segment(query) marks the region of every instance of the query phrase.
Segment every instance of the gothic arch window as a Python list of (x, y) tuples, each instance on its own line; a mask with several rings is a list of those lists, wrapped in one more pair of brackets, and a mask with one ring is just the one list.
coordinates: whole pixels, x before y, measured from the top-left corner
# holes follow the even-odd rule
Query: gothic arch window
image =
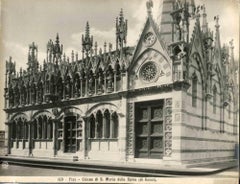
[(231, 114), (232, 108), (231, 110), (232, 106), (232, 101), (230, 93), (229, 95), (229, 99), (228, 112), (228, 118), (231, 119)]
[(20, 117), (19, 120), (17, 122), (17, 135), (18, 139), (22, 139), (23, 137), (23, 123)]
[(42, 139), (42, 132), (43, 120), (41, 116), (39, 116), (38, 119), (37, 127), (38, 133), (37, 131), (38, 135), (37, 138), (40, 139)]
[(48, 122), (47, 116), (43, 116), (43, 120), (42, 129), (42, 139), (47, 139), (47, 127), (48, 129), (47, 124), (48, 123), (47, 120)]
[(33, 124), (33, 138), (36, 139), (38, 138), (38, 124), (36, 119), (34, 119)]
[(214, 84), (213, 91), (213, 113), (216, 114), (216, 110), (217, 98), (217, 89), (215, 85)]
[(90, 138), (95, 138), (95, 118), (93, 114), (92, 113), (89, 119), (90, 124), (89, 122), (90, 125)]
[(110, 136), (110, 114), (108, 110), (105, 110), (104, 114), (105, 128), (104, 132), (105, 132), (104, 138), (109, 138)]
[(89, 120), (89, 138), (98, 138), (96, 139), (103, 138), (107, 138), (105, 139), (112, 138), (118, 138), (119, 120), (118, 116), (116, 112), (110, 113), (110, 112), (107, 108), (102, 115), (102, 113), (99, 109), (96, 114), (96, 119), (95, 116), (92, 114), (90, 115)]
[(47, 139), (52, 139), (53, 135), (53, 123), (51, 119), (48, 119), (47, 124)]
[(103, 136), (103, 116), (101, 111), (98, 111), (96, 115), (96, 123), (97, 133), (96, 131), (97, 135), (96, 137), (98, 138), (102, 138)]
[(12, 139), (16, 139), (17, 138), (16, 133), (17, 126), (16, 125), (16, 121), (13, 121), (12, 124)]
[(25, 120), (23, 126), (24, 124), (24, 139), (28, 139), (28, 125), (26, 121)]
[(112, 115), (112, 138), (117, 138), (118, 136), (118, 131), (119, 121), (118, 123), (119, 119), (118, 121), (118, 116), (116, 112), (115, 111)]
[(196, 74), (194, 72), (192, 79), (192, 107), (197, 107), (197, 82), (198, 82)]

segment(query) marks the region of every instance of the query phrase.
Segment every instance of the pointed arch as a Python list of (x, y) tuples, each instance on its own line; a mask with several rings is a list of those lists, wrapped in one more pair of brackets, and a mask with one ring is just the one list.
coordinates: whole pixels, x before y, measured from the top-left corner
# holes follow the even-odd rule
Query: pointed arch
[(114, 114), (113, 112), (111, 116), (112, 124), (112, 129), (111, 130), (112, 134), (112, 138), (118, 138), (118, 136), (119, 132), (118, 134), (119, 128), (119, 118), (116, 112), (114, 112)]
[(104, 134), (106, 135), (102, 135), (105, 137), (103, 138), (109, 138), (110, 136), (110, 116), (111, 116), (109, 111), (107, 108), (104, 112), (104, 123), (103, 121), (104, 125)]
[(217, 99), (217, 88), (215, 84), (214, 83), (213, 90), (213, 113), (216, 114), (216, 111), (217, 107), (216, 109)]
[(192, 75), (192, 83), (191, 81), (192, 89), (192, 107), (197, 107), (197, 101), (198, 89), (197, 85), (198, 87), (198, 79), (196, 74), (195, 71)]
[(102, 138), (103, 136), (103, 115), (101, 111), (99, 110), (98, 109), (96, 116), (96, 131), (97, 129), (96, 133), (96, 137), (98, 138)]

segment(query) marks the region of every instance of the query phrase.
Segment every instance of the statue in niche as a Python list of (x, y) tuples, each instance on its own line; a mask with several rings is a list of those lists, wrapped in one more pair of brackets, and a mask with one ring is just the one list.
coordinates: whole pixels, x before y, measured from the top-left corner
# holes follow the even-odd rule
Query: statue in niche
[(67, 79), (65, 89), (66, 97), (70, 97), (70, 88), (71, 86), (70, 81), (71, 80)]
[(94, 86), (94, 80), (93, 76), (90, 76), (89, 79), (89, 93), (92, 94), (94, 89), (93, 84)]
[(98, 93), (102, 93), (103, 91), (103, 85), (102, 87), (103, 83), (103, 78), (101, 74), (99, 74), (98, 79)]
[(17, 85), (14, 92), (15, 94), (15, 103), (14, 103), (16, 106), (19, 105), (20, 96), (19, 91)]
[(43, 100), (43, 93), (42, 84), (39, 84), (38, 97), (38, 101), (40, 104)]
[(32, 104), (34, 104), (36, 99), (36, 95), (35, 86), (33, 85), (31, 89), (32, 100)]
[(79, 79), (75, 79), (74, 85), (75, 93), (76, 98), (79, 94)]
[(25, 103), (25, 88), (26, 87), (22, 86), (21, 91), (21, 104), (24, 105)]
[(113, 77), (114, 79), (113, 74), (112, 72), (109, 72), (107, 79), (107, 86), (108, 92), (112, 92), (113, 90)]

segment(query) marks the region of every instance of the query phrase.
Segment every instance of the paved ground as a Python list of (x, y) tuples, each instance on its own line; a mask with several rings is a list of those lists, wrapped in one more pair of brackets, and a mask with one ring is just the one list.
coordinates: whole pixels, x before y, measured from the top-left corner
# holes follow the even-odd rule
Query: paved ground
[(2, 168), (4, 167), (0, 166), (0, 176), (107, 176), (107, 174), (94, 173), (75, 171), (63, 170), (53, 169), (41, 168), (22, 166), (14, 165), (10, 165), (6, 168)]
[[(0, 166), (0, 176), (81, 176), (119, 176), (121, 175), (116, 175), (104, 174), (87, 172), (77, 171), (62, 170), (56, 169), (39, 168), (33, 167), (24, 166), (12, 165), (8, 165), (8, 167), (4, 166)], [(238, 177), (238, 168), (235, 168), (227, 170), (226, 171), (211, 175), (203, 176), (199, 176), (201, 177), (205, 177), (212, 178), (210, 177), (228, 178), (234, 178)]]

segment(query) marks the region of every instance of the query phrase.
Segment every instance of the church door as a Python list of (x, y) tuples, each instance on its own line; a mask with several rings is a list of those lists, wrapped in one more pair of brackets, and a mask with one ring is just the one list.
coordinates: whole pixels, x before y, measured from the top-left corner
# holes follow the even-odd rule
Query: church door
[(64, 126), (65, 131), (64, 133), (65, 136), (64, 140), (65, 144), (65, 152), (73, 153), (76, 152), (76, 116), (67, 116), (69, 117), (65, 117), (65, 128)]
[(159, 100), (161, 101), (157, 101), (145, 103), (136, 103), (135, 114), (135, 157), (138, 158), (152, 158), (161, 159), (163, 156), (163, 104), (163, 100)]

